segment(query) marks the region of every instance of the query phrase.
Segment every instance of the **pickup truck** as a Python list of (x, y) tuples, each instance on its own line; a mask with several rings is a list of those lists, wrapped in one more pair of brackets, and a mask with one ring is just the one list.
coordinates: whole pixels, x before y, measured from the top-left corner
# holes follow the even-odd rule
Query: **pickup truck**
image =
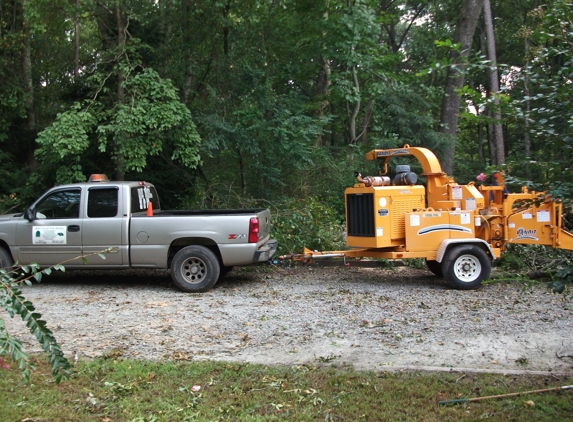
[[(22, 213), (0, 215), (0, 268), (12, 267), (16, 261), (20, 266), (36, 263), (45, 268), (62, 262), (68, 269), (126, 269), (130, 268), (169, 269), (174, 283), (180, 290), (187, 292), (203, 292), (213, 287), (219, 278), (234, 267), (268, 262), (277, 249), (277, 241), (270, 238), (270, 211), (266, 209), (217, 210), (197, 211), (162, 210), (156, 190), (152, 184), (141, 181), (109, 181), (105, 175), (92, 175), (88, 182), (62, 185), (51, 188)], [(105, 250), (105, 260), (97, 254)]]

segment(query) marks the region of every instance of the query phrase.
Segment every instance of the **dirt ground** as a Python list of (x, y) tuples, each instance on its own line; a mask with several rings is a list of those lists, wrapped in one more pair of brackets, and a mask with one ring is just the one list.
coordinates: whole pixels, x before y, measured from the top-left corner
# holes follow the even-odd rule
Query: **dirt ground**
[[(167, 271), (91, 272), (85, 271), (54, 275), (31, 287), (24, 288), (25, 297), (32, 301), (48, 323), (67, 355), (82, 358), (105, 356), (160, 360), (184, 360), (211, 359), (269, 364), (314, 364), (349, 365), (358, 369), (381, 370), (419, 369), (424, 370), (463, 370), (480, 372), (573, 374), (573, 305), (571, 296), (553, 293), (543, 284), (493, 283), (474, 291), (451, 290), (443, 280), (424, 270), (408, 268), (312, 267), (286, 268), (260, 267), (234, 270), (211, 291), (201, 294), (186, 294), (175, 289)], [(39, 350), (23, 324), (3, 313), (9, 332), (24, 339), (29, 350)]]

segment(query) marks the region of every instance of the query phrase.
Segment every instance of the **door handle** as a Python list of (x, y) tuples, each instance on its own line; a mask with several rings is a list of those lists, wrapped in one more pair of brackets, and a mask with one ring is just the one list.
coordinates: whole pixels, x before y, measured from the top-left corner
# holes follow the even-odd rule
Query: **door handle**
[(72, 225), (68, 226), (68, 231), (71, 232), (79, 232), (80, 230), (80, 226), (78, 225)]

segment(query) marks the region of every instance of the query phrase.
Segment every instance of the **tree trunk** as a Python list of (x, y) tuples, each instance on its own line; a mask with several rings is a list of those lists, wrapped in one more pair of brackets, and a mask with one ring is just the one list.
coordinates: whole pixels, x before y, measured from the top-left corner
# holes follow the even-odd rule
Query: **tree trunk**
[[(329, 108), (328, 94), (331, 83), (330, 79), (331, 69), (330, 60), (325, 60), (322, 56), (320, 59), (321, 66), (318, 77), (317, 82), (317, 94), (320, 98), (318, 113), (319, 118), (322, 117)], [(322, 133), (317, 136), (315, 148), (326, 145)]]
[[(388, 23), (384, 22), (380, 24), (381, 28), (385, 29), (388, 35), (389, 46), (393, 54), (398, 53), (403, 46), (409, 31), (422, 13), (424, 12), (426, 5), (422, 3), (413, 6), (411, 12), (407, 17), (408, 21), (404, 19), (406, 16), (396, 19), (392, 18)], [(387, 16), (391, 16), (393, 12), (387, 13), (390, 6), (387, 1), (384, 0), (380, 2), (379, 11)], [(396, 26), (403, 29), (403, 31), (399, 38), (396, 32)], [(382, 34), (382, 30), (378, 42), (379, 44), (381, 42)]]
[[(193, 32), (191, 21), (191, 17), (193, 13), (193, 2), (187, 0), (181, 1), (181, 12), (184, 17), (184, 29), (183, 36), (185, 48), (184, 58), (185, 62), (185, 69), (182, 87), (180, 94), (180, 99), (183, 104), (187, 104), (191, 92), (193, 80), (195, 76), (193, 70), (193, 55), (194, 47), (191, 35)], [(168, 24), (166, 22), (165, 27), (167, 28)]]
[(228, 23), (227, 23), (231, 7), (231, 0), (228, 0), (228, 1), (224, 8), (223, 13), (225, 23), (223, 29), (223, 46), (224, 56), (228, 58), (229, 52), (229, 41), (230, 27)]
[[(477, 124), (478, 146), (478, 160), (481, 165), (484, 169), (486, 165), (485, 161), (484, 146), (484, 138), (483, 123), (479, 120)], [(480, 115), (479, 105), (472, 101), (473, 108), (474, 106), (476, 116), (479, 117)]]
[(26, 95), (26, 99), (25, 103), (27, 119), (26, 128), (27, 160), (28, 165), (33, 171), (37, 166), (37, 162), (34, 153), (33, 143), (36, 137), (36, 133), (34, 99), (35, 95), (32, 74), (31, 45), (31, 36), (28, 29), (24, 23), (24, 48), (22, 54), (22, 63), (23, 77)]
[(441, 113), (441, 121), (440, 132), (449, 137), (451, 147), (449, 153), (444, 157), (443, 164), (443, 170), (449, 174), (453, 174), (453, 167), (455, 151), (455, 144), (461, 99), (455, 90), (462, 89), (464, 82), (464, 72), (472, 44), (473, 38), (478, 20), (483, 6), (483, 0), (465, 0), (462, 10), (458, 18), (454, 35), (454, 43), (460, 43), (460, 48), (459, 52), (453, 50), (451, 54), (452, 65), (448, 69)]
[(79, 75), (79, 46), (80, 42), (79, 23), (79, 0), (75, 0), (74, 23), (74, 82), (77, 82)]
[[(493, 125), (489, 124), (487, 124), (487, 133), (489, 149), (489, 165), (491, 165), (495, 164), (496, 155), (494, 138), (495, 136), (493, 129)], [(486, 110), (488, 121), (490, 121), (493, 119), (493, 115), (491, 109)]]
[(495, 43), (495, 37), (493, 25), (493, 20), (491, 10), (490, 0), (484, 0), (484, 4), (483, 8), (487, 42), (487, 48), (488, 58), (490, 62), (490, 80), (491, 94), (494, 99), (494, 106), (492, 112), (494, 120), (492, 133), (493, 137), (492, 142), (494, 146), (495, 156), (494, 165), (501, 165), (505, 163), (505, 152), (503, 134), (503, 127), (501, 121), (501, 113), (498, 94), (500, 90)]
[(484, 167), (485, 169), (486, 162), (485, 164), (484, 144), (483, 127), (483, 123), (479, 121), (477, 129), (478, 133), (478, 158), (479, 162), (483, 169)]
[(531, 172), (530, 168), (529, 163), (531, 152), (531, 141), (529, 131), (530, 122), (529, 121), (531, 109), (530, 92), (530, 86), (529, 57), (528, 59), (529, 54), (530, 42), (528, 34), (525, 39), (525, 58), (526, 56), (525, 69), (526, 69), (524, 77), (524, 95), (527, 97), (525, 109), (524, 130), (524, 150), (525, 156), (527, 160), (525, 166), (525, 170), (526, 176), (529, 180), (531, 177)]
[(237, 154), (239, 162), (239, 168), (241, 183), (241, 192), (246, 195), (247, 189), (247, 185), (245, 171), (245, 167), (244, 163), (243, 154), (240, 148), (237, 147)]
[(363, 127), (362, 125), (363, 130), (359, 138), (361, 138), (361, 143), (363, 144), (367, 144), (368, 138), (368, 127), (370, 119), (372, 115), (372, 111), (373, 99), (369, 99), (365, 108), (365, 110), (363, 122)]
[(361, 105), (360, 96), (360, 87), (357, 73), (356, 66), (353, 65), (351, 71), (352, 69), (352, 76), (355, 90), (358, 98), (355, 103), (351, 114), (349, 118), (349, 136), (350, 144), (354, 145), (357, 143), (356, 130), (356, 119), (360, 110)]
[[(118, 31), (118, 39), (117, 44), (119, 52), (119, 61), (123, 60), (123, 51), (125, 47), (126, 37), (126, 23), (121, 8), (121, 0), (116, 0), (115, 7), (116, 19)], [(117, 100), (118, 104), (124, 104), (125, 100), (125, 94), (123, 85), (124, 79), (124, 74), (119, 65), (118, 69), (117, 90)], [(120, 151), (121, 147), (121, 140), (120, 143), (117, 147), (116, 170), (116, 180), (120, 181), (124, 181), (123, 155)], [(119, 135), (123, 137), (123, 134)]]

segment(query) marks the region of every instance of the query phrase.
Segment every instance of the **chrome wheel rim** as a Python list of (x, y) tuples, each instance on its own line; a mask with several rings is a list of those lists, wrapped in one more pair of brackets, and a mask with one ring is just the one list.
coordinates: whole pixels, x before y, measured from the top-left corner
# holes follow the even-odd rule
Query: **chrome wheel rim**
[(207, 266), (204, 261), (196, 257), (186, 259), (181, 266), (181, 273), (186, 282), (193, 284), (198, 284), (204, 281), (207, 275)]

